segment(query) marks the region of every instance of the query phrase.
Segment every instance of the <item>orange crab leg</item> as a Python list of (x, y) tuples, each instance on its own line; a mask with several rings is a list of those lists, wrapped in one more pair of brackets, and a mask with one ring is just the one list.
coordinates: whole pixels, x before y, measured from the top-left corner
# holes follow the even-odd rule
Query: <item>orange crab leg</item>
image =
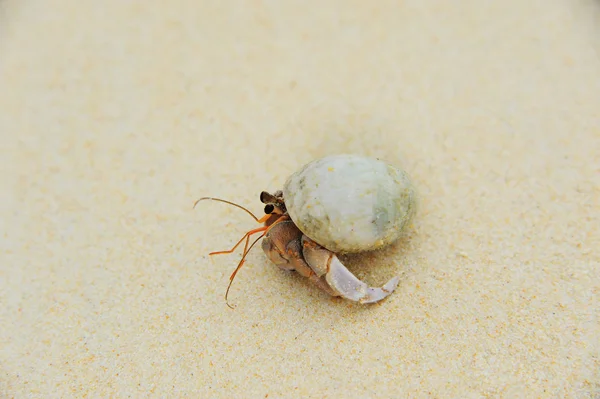
[[(209, 255), (224, 254), (232, 253), (241, 243), (245, 238), (249, 239), (250, 235), (254, 234), (258, 232), (265, 231), (267, 228), (267, 226), (263, 226), (263, 227), (252, 230), (246, 233), (235, 245), (232, 249), (228, 250), (211, 252)], [(268, 214), (257, 220), (260, 224), (264, 222), (272, 215)]]
[(250, 235), (250, 231), (246, 236), (246, 242), (244, 250), (240, 262), (230, 277), (230, 282), (231, 282), (245, 261), (245, 258), (251, 249), (261, 238), (265, 236), (270, 229), (282, 219), (281, 217), (271, 225), (260, 228), (253, 231), (254, 232), (264, 231), (264, 233), (253, 242), (253, 244), (248, 247)]
[[(265, 236), (270, 229), (281, 221), (288, 219), (288, 217), (284, 216), (276, 220), (272, 225), (266, 226), (262, 228), (264, 232), (248, 247), (250, 235), (245, 236), (247, 237), (246, 243), (242, 257), (236, 268), (230, 277), (230, 281), (226, 291), (225, 298), (227, 306), (229, 306), (232, 310), (233, 308), (228, 302), (228, 294), (232, 285), (234, 278), (245, 262), (245, 258), (252, 248), (259, 240)], [(255, 229), (260, 230), (261, 229)]]
[[(226, 254), (234, 252), (237, 247), (246, 239), (246, 242), (248, 243), (250, 236), (256, 233), (261, 232), (267, 230), (268, 226), (264, 226), (250, 231), (245, 234), (235, 245), (232, 249), (228, 250), (211, 252), (209, 255)], [(247, 244), (246, 245), (247, 248)]]
[[(248, 253), (257, 242), (267, 234), (263, 233), (262, 235), (255, 240), (249, 248), (245, 248), (245, 253), (238, 265), (230, 277), (230, 281), (227, 288), (225, 295), (225, 299), (227, 306), (233, 309), (234, 307), (229, 304), (228, 301), (228, 294), (232, 285), (234, 278), (245, 262), (245, 258)], [(246, 243), (246, 247), (248, 247), (249, 240), (249, 236), (248, 239)]]

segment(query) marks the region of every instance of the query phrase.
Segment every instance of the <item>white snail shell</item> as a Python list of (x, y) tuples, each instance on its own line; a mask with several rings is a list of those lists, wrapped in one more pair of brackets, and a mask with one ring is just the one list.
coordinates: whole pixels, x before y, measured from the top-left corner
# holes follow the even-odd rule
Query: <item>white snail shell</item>
[(366, 157), (345, 154), (325, 157), (311, 162), (289, 177), (283, 188), (283, 196), (287, 210), (292, 220), (304, 234), (325, 248), (336, 253), (353, 253), (378, 249), (392, 243), (399, 238), (415, 211), (416, 195), (413, 185), (405, 172), (380, 160)]

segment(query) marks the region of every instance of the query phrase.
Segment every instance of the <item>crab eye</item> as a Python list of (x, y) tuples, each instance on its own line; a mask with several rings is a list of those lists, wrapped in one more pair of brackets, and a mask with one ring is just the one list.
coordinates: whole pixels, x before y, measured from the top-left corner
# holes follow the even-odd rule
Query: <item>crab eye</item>
[(271, 214), (274, 210), (275, 209), (274, 205), (271, 204), (267, 204), (264, 209), (265, 214)]

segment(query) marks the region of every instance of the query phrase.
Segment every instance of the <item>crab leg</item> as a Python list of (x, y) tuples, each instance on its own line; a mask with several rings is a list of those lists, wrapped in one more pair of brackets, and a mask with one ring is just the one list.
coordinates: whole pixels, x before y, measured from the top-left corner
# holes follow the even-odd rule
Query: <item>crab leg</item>
[(226, 254), (228, 254), (234, 252), (237, 247), (246, 239), (246, 247), (247, 247), (250, 236), (256, 233), (261, 232), (267, 230), (267, 226), (263, 226), (263, 227), (252, 230), (248, 232), (236, 243), (234, 247), (229, 250), (210, 252), (209, 255)]

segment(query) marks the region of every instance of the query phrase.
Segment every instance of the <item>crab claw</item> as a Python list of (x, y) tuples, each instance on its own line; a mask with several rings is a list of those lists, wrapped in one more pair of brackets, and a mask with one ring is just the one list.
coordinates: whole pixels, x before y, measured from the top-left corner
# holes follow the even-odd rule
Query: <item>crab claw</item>
[(345, 267), (336, 256), (332, 256), (328, 272), (325, 276), (326, 280), (330, 286), (340, 293), (344, 298), (364, 304), (377, 302), (390, 295), (397, 287), (400, 280), (398, 276), (392, 278), (383, 287), (370, 287), (364, 282), (360, 280)]
[(397, 287), (400, 279), (397, 276), (391, 279), (383, 287), (370, 287), (364, 282), (360, 280), (345, 267), (334, 253), (321, 246), (304, 236), (302, 239), (303, 251), (303, 255), (306, 262), (318, 277), (324, 278), (328, 286), (338, 293), (338, 295), (350, 300), (362, 303), (372, 303), (380, 301), (391, 294)]

